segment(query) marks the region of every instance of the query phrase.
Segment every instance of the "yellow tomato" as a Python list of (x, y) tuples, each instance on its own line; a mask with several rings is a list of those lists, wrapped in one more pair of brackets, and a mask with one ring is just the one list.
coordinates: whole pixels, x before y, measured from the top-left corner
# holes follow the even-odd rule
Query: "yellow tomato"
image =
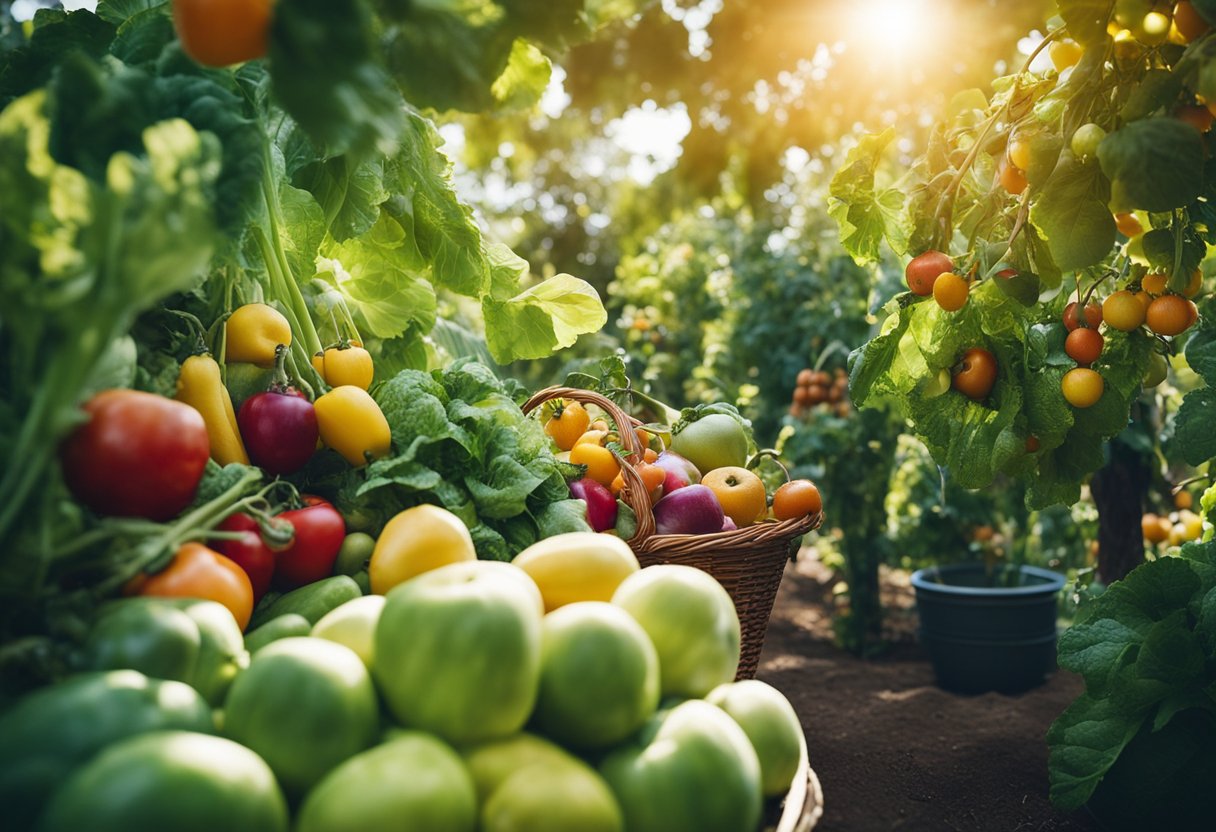
[(387, 421), (374, 399), (364, 389), (351, 385), (335, 388), (317, 399), (314, 405), (321, 440), (344, 457), (352, 466), (359, 467), (366, 464), (369, 460), (385, 456), (391, 448), (391, 431)]
[(620, 466), (617, 460), (607, 448), (588, 442), (583, 442), (574, 446), (570, 453), (570, 462), (576, 464), (587, 466), (587, 476), (605, 486), (610, 486), (615, 477), (620, 473)]
[(591, 429), (593, 430), (588, 430), (578, 437), (569, 450), (573, 450), (573, 447), (581, 444), (604, 445), (608, 437), (608, 431)]
[(575, 400), (555, 409), (550, 417), (545, 423), (545, 431), (552, 438), (559, 449), (565, 451), (571, 450), (576, 443), (587, 432), (590, 421), (590, 417), (582, 404)]
[(617, 588), (627, 577), (641, 569), (637, 557), (626, 543), (617, 537), (589, 532), (574, 532), (553, 536), (532, 545), (516, 556), (513, 563), (529, 575), (539, 587), (547, 612), (570, 603), (586, 601), (610, 601)]
[(371, 590), (376, 594), (384, 594), (399, 584), (415, 576), (448, 564), (476, 560), (476, 551), (467, 527), (457, 516), (441, 507), (423, 504), (401, 511), (387, 523), (376, 542), (368, 567)]
[(730, 466), (712, 470), (702, 478), (701, 484), (710, 488), (721, 503), (724, 513), (731, 518), (739, 528), (755, 523), (767, 508), (766, 496), (763, 483), (755, 473), (742, 467)]
[(268, 305), (260, 303), (242, 305), (230, 315), (225, 324), (225, 362), (245, 362), (264, 367), (274, 366), (277, 345), (291, 346), (292, 336), (288, 321), (279, 311)]
[(349, 345), (327, 348), (320, 357), (313, 355), (312, 363), (327, 384), (334, 387), (350, 385), (366, 390), (371, 386), (374, 375), (374, 369), (372, 357), (368, 351), (358, 346)]

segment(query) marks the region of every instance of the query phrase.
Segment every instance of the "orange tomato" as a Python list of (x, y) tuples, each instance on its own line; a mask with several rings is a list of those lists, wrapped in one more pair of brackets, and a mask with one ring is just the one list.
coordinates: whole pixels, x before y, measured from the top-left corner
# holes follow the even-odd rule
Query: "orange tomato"
[(1179, 295), (1163, 295), (1152, 301), (1147, 312), (1146, 319), (1149, 326), (1156, 334), (1167, 336), (1175, 336), (1186, 330), (1194, 323), (1195, 317), (1191, 302)]
[(1163, 273), (1153, 273), (1145, 276), (1141, 281), (1142, 289), (1152, 296), (1157, 296), (1163, 294), (1168, 284), (1169, 276)]
[(1007, 192), (1013, 195), (1020, 195), (1026, 188), (1028, 183), (1023, 171), (1006, 160), (1002, 160), (999, 171), (998, 178), (1001, 185)]
[(559, 449), (563, 451), (571, 450), (576, 443), (587, 431), (591, 420), (589, 415), (581, 403), (572, 401), (555, 410), (544, 425), (546, 433), (552, 438)]
[(779, 487), (773, 496), (772, 513), (777, 520), (793, 519), (811, 514), (816, 514), (822, 510), (822, 498), (818, 488), (810, 480), (801, 479), (788, 482)]
[(1099, 358), (1104, 346), (1104, 338), (1097, 330), (1083, 327), (1079, 327), (1068, 334), (1065, 341), (1065, 353), (1080, 365), (1090, 365)]
[(587, 466), (587, 476), (603, 485), (610, 487), (613, 481), (620, 472), (620, 466), (615, 456), (605, 447), (587, 442), (581, 442), (572, 448), (569, 459), (571, 463)]
[(1190, 492), (1184, 490), (1178, 492), (1174, 498), (1174, 504), (1177, 509), (1191, 509), (1193, 505), (1193, 498)]
[(1137, 237), (1144, 232), (1143, 225), (1133, 213), (1126, 212), (1114, 213), (1114, 217), (1117, 229), (1120, 233), (1129, 238)]
[(1192, 3), (1187, 0), (1181, 0), (1175, 6), (1173, 16), (1173, 24), (1181, 35), (1185, 42), (1189, 43), (1205, 34), (1211, 28), (1209, 23), (1199, 15)]
[(1171, 525), (1167, 519), (1158, 517), (1156, 514), (1149, 513), (1142, 516), (1142, 533), (1144, 538), (1151, 543), (1159, 543), (1164, 542), (1168, 539), (1171, 529)]
[(766, 494), (763, 483), (755, 473), (745, 468), (734, 466), (728, 466), (712, 470), (702, 477), (701, 484), (710, 488), (721, 503), (724, 513), (732, 519), (739, 528), (755, 523), (767, 508)]
[(951, 312), (958, 311), (967, 303), (969, 291), (969, 282), (962, 277), (952, 272), (945, 272), (938, 276), (933, 285), (933, 297), (943, 310)]
[(648, 447), (643, 450), (643, 462), (652, 463), (656, 461), (659, 454), (651, 448)]
[(1201, 291), (1203, 284), (1203, 276), (1201, 270), (1197, 269), (1192, 272), (1187, 286), (1183, 289), (1182, 294), (1188, 298), (1194, 298)]
[(268, 32), (272, 14), (272, 0), (173, 0), (172, 7), (174, 26), (186, 54), (199, 63), (207, 66), (220, 67), (264, 57), (267, 51)]
[(135, 594), (147, 596), (195, 598), (216, 601), (230, 610), (242, 630), (248, 625), (253, 610), (253, 589), (249, 577), (237, 563), (200, 543), (192, 542), (181, 545), (167, 568), (139, 582), (134, 588)]

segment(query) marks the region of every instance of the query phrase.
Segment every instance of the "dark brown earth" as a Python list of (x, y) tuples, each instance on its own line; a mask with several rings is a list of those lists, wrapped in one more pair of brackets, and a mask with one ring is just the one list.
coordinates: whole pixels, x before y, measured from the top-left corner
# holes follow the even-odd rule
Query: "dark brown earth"
[(1079, 832), (1098, 829), (1084, 814), (1061, 814), (1049, 805), (1044, 736), (1050, 723), (1083, 690), (1080, 678), (1060, 671), (1040, 688), (1014, 698), (994, 693), (968, 697), (948, 693), (935, 687), (932, 668), (915, 641), (915, 611), (906, 573), (884, 572), (884, 598), (891, 649), (877, 659), (862, 660), (845, 653), (832, 643), (832, 575), (804, 551), (797, 565), (788, 566), (768, 632), (758, 676), (784, 692), (795, 706), (807, 735), (810, 763), (823, 785), (825, 810), (816, 832), (849, 832), (853, 830), (981, 830), (985, 832)]

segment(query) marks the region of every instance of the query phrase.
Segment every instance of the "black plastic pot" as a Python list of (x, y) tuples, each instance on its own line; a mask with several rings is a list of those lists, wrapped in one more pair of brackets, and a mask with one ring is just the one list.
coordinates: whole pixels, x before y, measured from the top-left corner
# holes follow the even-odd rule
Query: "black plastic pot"
[(912, 575), (920, 621), (919, 636), (931, 659), (939, 686), (950, 691), (972, 694), (985, 692), (1020, 693), (1042, 684), (1056, 667), (1057, 597), (1065, 582), (1063, 574), (1023, 565), (1015, 578), (1012, 567), (997, 574), (995, 582), (982, 563), (963, 563), (919, 570)]

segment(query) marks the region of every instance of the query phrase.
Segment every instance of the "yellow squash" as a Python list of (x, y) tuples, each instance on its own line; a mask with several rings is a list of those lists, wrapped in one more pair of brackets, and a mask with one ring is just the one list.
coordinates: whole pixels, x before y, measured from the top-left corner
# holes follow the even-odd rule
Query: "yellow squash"
[(175, 399), (190, 406), (202, 415), (207, 430), (212, 458), (221, 465), (236, 463), (248, 465), (249, 460), (240, 435), (233, 406), (229, 392), (222, 381), (218, 364), (208, 353), (190, 356), (182, 365), (177, 382)]
[(344, 457), (352, 466), (359, 467), (366, 464), (369, 460), (385, 456), (391, 448), (391, 432), (387, 420), (373, 398), (364, 389), (351, 385), (337, 386), (315, 400), (314, 405), (321, 441)]

